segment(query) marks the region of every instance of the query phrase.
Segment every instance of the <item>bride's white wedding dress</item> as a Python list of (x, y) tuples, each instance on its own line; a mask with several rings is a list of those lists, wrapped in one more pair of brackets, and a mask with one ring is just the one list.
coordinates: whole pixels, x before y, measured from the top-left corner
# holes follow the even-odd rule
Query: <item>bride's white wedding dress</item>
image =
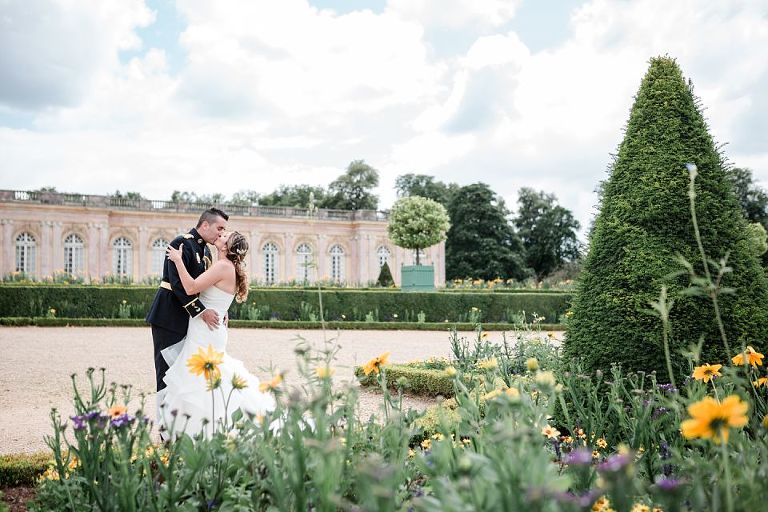
[[(193, 436), (200, 432), (211, 433), (211, 423), (203, 428), (203, 419), (218, 425), (225, 412), (225, 399), (231, 395), (226, 413), (229, 418), (238, 409), (253, 415), (263, 415), (276, 407), (273, 394), (259, 391), (259, 379), (246, 370), (242, 362), (226, 354), (228, 330), (224, 324), (211, 331), (199, 316), (190, 320), (187, 336), (178, 343), (163, 350), (162, 354), (169, 366), (164, 379), (167, 386), (158, 393), (158, 402), (164, 424), (169, 430), (175, 418), (175, 430), (177, 434), (186, 425), (185, 433)], [(221, 389), (214, 390), (213, 397), (204, 375), (193, 375), (187, 366), (187, 360), (201, 348), (205, 351), (210, 344), (217, 351), (225, 354), (219, 368), (221, 375)], [(223, 320), (235, 296), (213, 286), (200, 293), (200, 299), (207, 308), (215, 310)], [(232, 378), (235, 374), (247, 383), (247, 388), (232, 391)]]

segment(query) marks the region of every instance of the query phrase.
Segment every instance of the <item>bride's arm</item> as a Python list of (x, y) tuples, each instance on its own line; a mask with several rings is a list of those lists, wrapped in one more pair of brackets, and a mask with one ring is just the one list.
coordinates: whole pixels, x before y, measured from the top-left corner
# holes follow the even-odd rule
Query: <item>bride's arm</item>
[(184, 264), (182, 258), (183, 244), (179, 249), (175, 249), (169, 245), (166, 251), (170, 260), (173, 261), (176, 267), (183, 287), (185, 291), (188, 295), (195, 295), (214, 285), (226, 277), (226, 266), (217, 262), (197, 278), (192, 278)]

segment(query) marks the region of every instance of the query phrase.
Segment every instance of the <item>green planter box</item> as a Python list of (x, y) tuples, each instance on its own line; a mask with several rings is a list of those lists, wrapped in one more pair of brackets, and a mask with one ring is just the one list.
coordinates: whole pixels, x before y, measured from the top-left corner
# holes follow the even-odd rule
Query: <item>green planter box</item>
[(431, 291), (435, 289), (434, 282), (434, 266), (430, 265), (414, 265), (410, 266), (401, 266), (401, 289), (404, 291)]

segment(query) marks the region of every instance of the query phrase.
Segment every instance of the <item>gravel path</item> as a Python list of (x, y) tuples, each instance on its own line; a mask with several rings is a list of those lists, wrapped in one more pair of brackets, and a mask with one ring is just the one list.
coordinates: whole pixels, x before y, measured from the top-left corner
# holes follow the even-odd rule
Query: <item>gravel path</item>
[[(70, 328), (2, 327), (0, 333), (0, 454), (38, 451), (47, 449), (42, 438), (51, 431), (49, 412), (54, 406), (66, 416), (72, 412), (70, 374), (76, 373), (83, 377), (87, 367), (107, 368), (107, 379), (121, 384), (132, 384), (135, 396), (142, 392), (148, 394), (147, 411), (154, 411), (154, 374), (150, 328), (134, 328), (74, 327)], [(435, 356), (449, 356), (448, 332), (436, 331), (351, 331), (329, 331), (327, 337), (336, 337), (341, 349), (337, 355), (335, 381), (353, 380), (353, 366), (364, 362), (386, 351), (391, 351), (391, 362), (403, 362)], [(294, 350), (301, 336), (319, 348), (323, 346), (323, 333), (317, 330), (303, 331), (256, 329), (232, 329), (230, 333), (228, 351), (232, 356), (242, 360), (248, 369), (261, 378), (267, 378), (270, 364), (287, 371), (285, 382), (289, 385), (298, 378)], [(363, 418), (377, 412), (381, 398), (375, 391), (361, 390), (360, 401)], [(405, 405), (421, 410), (430, 404), (429, 400), (408, 398)], [(493, 332), (489, 334), (491, 341), (501, 339), (501, 333)]]

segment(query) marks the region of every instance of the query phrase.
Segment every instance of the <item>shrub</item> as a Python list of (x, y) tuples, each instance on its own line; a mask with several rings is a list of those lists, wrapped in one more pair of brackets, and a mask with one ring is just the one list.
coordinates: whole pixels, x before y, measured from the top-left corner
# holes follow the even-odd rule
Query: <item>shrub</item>
[(684, 80), (679, 65), (669, 57), (653, 58), (636, 96), (622, 142), (601, 192), (601, 206), (590, 237), (590, 245), (573, 303), (573, 315), (568, 324), (565, 354), (570, 358), (580, 357), (589, 372), (599, 368), (608, 370), (613, 362), (619, 363), (627, 370), (658, 370), (667, 376), (662, 342), (662, 327), (657, 318), (645, 313), (651, 301), (658, 299), (662, 285), (666, 285), (675, 301), (670, 315), (674, 328), (670, 342), (674, 372), (680, 376), (686, 369), (680, 350), (703, 339), (703, 360), (723, 360), (726, 356), (711, 302), (706, 296), (681, 295), (691, 281), (676, 256), (680, 255), (693, 265), (693, 270), (700, 276), (705, 274), (695, 235), (688, 194), (689, 176), (685, 164), (693, 161), (698, 167), (699, 175), (696, 181), (696, 207), (702, 240), (710, 257), (717, 261), (724, 257), (734, 272), (724, 275), (721, 285), (739, 290), (738, 294), (719, 297), (720, 307), (726, 333), (733, 346), (749, 343), (763, 348), (768, 331), (768, 288), (759, 262), (753, 251), (748, 229), (725, 171), (724, 161), (708, 132), (698, 101)]
[(379, 275), (377, 279), (377, 285), (381, 287), (387, 288), (394, 285), (394, 280), (391, 271), (387, 262), (382, 265)]
[[(485, 322), (509, 321), (508, 312), (526, 312), (527, 321), (532, 321), (535, 312), (548, 323), (556, 323), (569, 306), (570, 294), (529, 292), (497, 294), (467, 292), (463, 293), (419, 292), (404, 294), (396, 290), (360, 290), (336, 289), (323, 291), (323, 301), (326, 319), (340, 319), (343, 315), (352, 316), (353, 311), (357, 311), (361, 321), (365, 312), (378, 311), (378, 319), (386, 321), (403, 320), (406, 311), (414, 311), (414, 321), (419, 311), (425, 312), (424, 322), (441, 323), (462, 321), (473, 306), (482, 309)], [(44, 317), (50, 308), (55, 308), (57, 318), (117, 318), (122, 311), (134, 319), (143, 319), (157, 289), (148, 287), (78, 286), (6, 285), (0, 294), (0, 317)], [(245, 304), (234, 303), (230, 310), (230, 319), (248, 319), (254, 316), (255, 307), (259, 310), (260, 319), (295, 320), (308, 317), (309, 312), (319, 312), (317, 290), (293, 289), (252, 289)]]
[[(410, 394), (414, 394), (433, 397), (438, 396), (449, 397), (454, 395), (453, 379), (443, 370), (420, 368), (415, 367), (405, 364), (391, 364), (386, 366), (388, 382), (393, 385), (400, 379), (403, 378), (407, 380), (407, 384), (404, 389)], [(362, 386), (372, 386), (376, 385), (376, 376), (372, 374), (365, 377), (362, 367), (355, 367), (355, 374), (359, 379)]]
[(45, 471), (51, 459), (50, 453), (36, 453), (32, 454), (24, 454), (0, 455), (0, 487), (31, 486), (35, 484), (37, 480)]

